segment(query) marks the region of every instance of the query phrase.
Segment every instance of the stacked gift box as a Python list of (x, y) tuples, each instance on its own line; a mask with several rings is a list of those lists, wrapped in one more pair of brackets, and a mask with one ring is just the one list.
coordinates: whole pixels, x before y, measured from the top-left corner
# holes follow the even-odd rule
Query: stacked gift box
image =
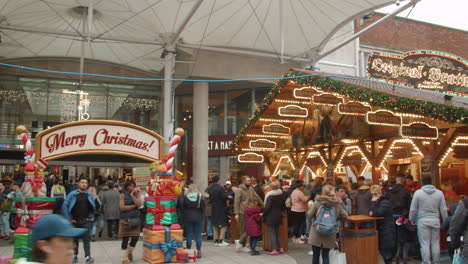
[(157, 176), (149, 184), (148, 192), (150, 196), (145, 198), (145, 207), (147, 211), (145, 218), (145, 226), (143, 230), (143, 259), (147, 262), (152, 264), (163, 263), (185, 263), (189, 261), (188, 253), (184, 251), (183, 244), (183, 231), (177, 223), (177, 211), (176, 213), (177, 200), (182, 190), (182, 182), (173, 179), (171, 174), (167, 172), (163, 163), (158, 168)]

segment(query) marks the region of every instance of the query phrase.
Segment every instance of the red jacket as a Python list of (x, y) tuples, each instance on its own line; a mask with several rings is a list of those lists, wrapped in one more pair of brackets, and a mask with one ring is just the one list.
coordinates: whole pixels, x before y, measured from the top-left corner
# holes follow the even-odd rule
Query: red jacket
[(245, 226), (247, 235), (253, 237), (262, 236), (261, 223), (262, 216), (259, 214), (263, 211), (260, 207), (256, 207), (254, 208), (245, 208), (244, 217), (245, 215)]

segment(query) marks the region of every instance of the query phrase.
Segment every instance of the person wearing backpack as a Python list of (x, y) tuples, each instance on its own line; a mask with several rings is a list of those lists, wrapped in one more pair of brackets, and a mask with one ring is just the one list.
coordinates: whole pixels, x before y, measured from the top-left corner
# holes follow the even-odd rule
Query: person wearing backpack
[(315, 201), (309, 213), (308, 217), (314, 218), (312, 222), (313, 224), (310, 230), (309, 239), (308, 243), (312, 245), (313, 257), (312, 264), (319, 264), (321, 253), (322, 255), (322, 264), (329, 264), (329, 250), (335, 247), (336, 238), (336, 234), (338, 231), (338, 220), (345, 219), (348, 215), (347, 213), (341, 204), (342, 202), (341, 198), (335, 197), (334, 187), (328, 184), (327, 184), (322, 187), (322, 194), (315, 197)]
[(373, 217), (383, 217), (383, 219), (377, 222), (379, 241), (379, 250), (384, 260), (385, 264), (391, 264), (393, 258), (396, 254), (397, 248), (397, 244), (396, 229), (395, 220), (393, 216), (393, 209), (392, 204), (388, 197), (382, 195), (381, 187), (378, 185), (373, 185), (370, 189), (371, 197), (371, 210), (369, 215)]

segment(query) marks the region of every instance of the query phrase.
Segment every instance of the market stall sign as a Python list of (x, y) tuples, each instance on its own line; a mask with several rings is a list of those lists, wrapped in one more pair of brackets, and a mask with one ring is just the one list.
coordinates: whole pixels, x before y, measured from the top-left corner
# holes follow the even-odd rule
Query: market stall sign
[(324, 93), (322, 94), (313, 96), (314, 104), (325, 105), (331, 106), (335, 106), (340, 103), (343, 103), (343, 98), (329, 93)]
[(309, 166), (321, 166), (323, 163), (321, 158), (319, 157), (315, 157), (311, 158), (307, 158), (306, 164)]
[(241, 163), (262, 163), (264, 162), (264, 158), (263, 155), (251, 152), (247, 152), (249, 153), (239, 154), (238, 157), (238, 162)]
[(363, 161), (361, 156), (359, 155), (353, 155), (344, 157), (343, 156), (342, 163), (345, 166), (351, 166), (353, 165), (358, 166), (362, 165), (362, 161)]
[(453, 148), (454, 155), (454, 158), (461, 159), (468, 159), (468, 146), (456, 146), (451, 148)]
[(415, 88), (435, 90), (454, 93), (462, 95), (468, 96), (468, 62), (465, 60), (453, 55), (434, 51), (416, 51), (407, 53), (402, 56), (389, 54), (375, 53), (370, 55), (368, 61), (368, 74), (370, 78), (411, 86)]
[(399, 116), (390, 111), (384, 110), (379, 110), (375, 112), (370, 112), (366, 113), (366, 122), (371, 125), (375, 125), (394, 126), (400, 126), (402, 122), (402, 120), (401, 116)]
[(402, 125), (400, 131), (400, 135), (405, 138), (420, 139), (433, 140), (437, 140), (438, 136), (438, 131), (437, 127), (431, 126), (425, 123), (421, 122), (412, 122), (414, 123), (406, 124)]
[(264, 151), (272, 151), (276, 149), (276, 142), (265, 139), (258, 139), (256, 140), (250, 140), (249, 143), (249, 147), (253, 149), (260, 149)]
[(355, 101), (349, 101), (351, 102), (343, 103), (339, 103), (338, 106), (338, 111), (340, 114), (349, 115), (360, 115), (364, 116), (367, 112), (371, 111), (371, 107)]
[(297, 99), (304, 99), (311, 100), (313, 96), (321, 94), (322, 92), (319, 88), (315, 87), (312, 87), (308, 86), (310, 87), (295, 88), (293, 91), (293, 96)]
[(297, 117), (307, 117), (308, 115), (308, 109), (295, 105), (285, 105), (287, 106), (279, 107), (278, 110), (278, 115), (282, 116)]
[(290, 128), (286, 126), (276, 123), (270, 123), (272, 124), (264, 125), (262, 127), (262, 132), (266, 134), (288, 135), (290, 134)]
[(396, 149), (392, 149), (392, 158), (396, 160), (399, 159), (403, 159), (410, 158), (412, 155), (412, 149), (410, 148), (400, 148)]
[(143, 159), (148, 161), (161, 160), (163, 152), (164, 139), (159, 135), (145, 128), (133, 124), (118, 121), (102, 120), (88, 120), (82, 121), (72, 122), (52, 127), (37, 134), (36, 139), (36, 159), (40, 159), (49, 160), (77, 154), (112, 154), (125, 155)]

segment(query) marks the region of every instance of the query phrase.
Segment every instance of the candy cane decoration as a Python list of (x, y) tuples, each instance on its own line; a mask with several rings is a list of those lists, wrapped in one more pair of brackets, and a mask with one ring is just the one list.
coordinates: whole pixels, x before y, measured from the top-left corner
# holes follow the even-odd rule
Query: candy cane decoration
[(174, 157), (179, 143), (181, 139), (184, 135), (184, 131), (182, 128), (178, 128), (175, 130), (175, 134), (172, 139), (167, 156), (164, 158), (164, 162), (165, 162), (167, 167), (167, 171), (170, 173), (172, 173)]
[(34, 149), (28, 135), (26, 127), (24, 125), (20, 125), (16, 127), (16, 134), (20, 136), (25, 147), (26, 152), (24, 153), (26, 162), (25, 171), (35, 171), (35, 165), (34, 167), (35, 158)]

